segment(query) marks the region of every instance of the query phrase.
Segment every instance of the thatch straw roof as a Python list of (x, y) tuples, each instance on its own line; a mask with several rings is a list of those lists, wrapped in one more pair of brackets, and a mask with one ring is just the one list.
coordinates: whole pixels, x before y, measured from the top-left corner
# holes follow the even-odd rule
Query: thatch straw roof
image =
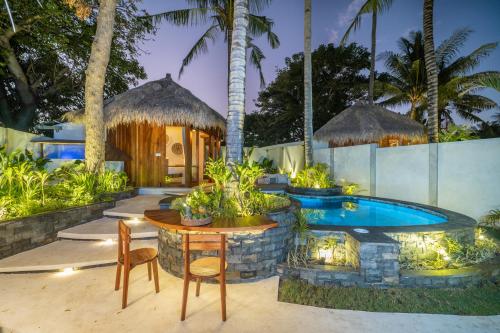
[[(160, 125), (171, 125), (182, 126), (189, 125), (195, 128), (202, 129), (214, 129), (225, 130), (225, 120), (221, 115), (195, 96), (188, 90), (182, 87), (173, 81), (169, 73), (165, 78), (155, 81), (151, 81), (108, 99), (104, 103), (104, 117), (107, 128), (112, 128), (120, 124), (135, 122), (147, 122)], [(73, 112), (69, 112), (64, 115), (64, 119), (72, 122), (83, 123), (85, 119), (83, 110)]]
[(393, 112), (376, 104), (372, 105), (363, 102), (359, 102), (345, 110), (333, 118), (322, 127), (314, 133), (314, 139), (320, 141), (329, 142), (330, 147), (371, 143), (376, 143), (388, 137), (402, 138), (411, 141), (425, 142), (426, 138), (423, 125), (413, 120), (406, 116)]

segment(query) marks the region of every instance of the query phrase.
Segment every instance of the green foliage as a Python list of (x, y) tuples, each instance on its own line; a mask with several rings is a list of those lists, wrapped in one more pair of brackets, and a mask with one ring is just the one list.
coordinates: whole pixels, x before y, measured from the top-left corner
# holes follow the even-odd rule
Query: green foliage
[[(304, 140), (304, 112), (303, 53), (297, 53), (285, 59), (285, 67), (278, 70), (276, 79), (260, 92), (256, 104), (258, 111), (247, 114), (244, 123), (245, 144), (252, 146), (262, 146)], [(353, 44), (342, 47), (336, 47), (332, 44), (319, 46), (312, 54), (312, 76), (314, 113), (313, 118), (313, 126), (314, 132), (354, 102), (366, 94), (368, 79), (365, 73), (369, 68), (369, 54), (366, 48)]]
[(231, 177), (231, 170), (227, 167), (222, 159), (214, 160), (209, 160), (206, 165), (206, 174), (213, 182), (210, 192), (206, 192), (202, 189), (198, 189), (188, 194), (185, 199), (181, 198), (174, 200), (171, 208), (181, 211), (182, 214), (189, 214), (202, 218), (207, 216), (222, 217), (248, 216), (261, 214), (290, 205), (290, 201), (287, 197), (267, 194), (263, 193), (255, 187), (256, 179), (263, 175), (263, 169), (257, 164), (251, 162), (246, 157), (243, 163), (235, 165), (233, 169), (237, 179), (236, 190), (233, 196), (227, 196), (224, 191), (229, 184)]
[[(6, 126), (25, 130), (37, 123), (57, 119), (66, 111), (83, 108), (85, 73), (96, 28), (97, 10), (92, 10), (88, 19), (79, 19), (73, 10), (60, 0), (43, 0), (41, 7), (37, 1), (9, 1), (16, 26), (16, 32), (12, 33), (7, 12), (1, 8), (0, 17), (0, 89), (5, 90), (3, 107), (8, 107), (0, 114), (0, 119)], [(137, 0), (121, 1), (116, 12), (111, 52), (106, 74), (104, 97), (107, 98), (123, 92), (146, 78), (145, 71), (138, 61), (141, 51), (139, 47), (149, 34), (155, 32), (155, 28), (147, 21), (138, 18), (146, 13), (139, 9)], [(25, 105), (29, 100), (17, 92), (23, 75), (29, 83), (28, 92), (32, 103), (36, 103), (36, 107)], [(10, 62), (6, 61), (7, 57), (16, 61), (24, 73), (16, 73)], [(96, 2), (90, 2), (94, 9)]]
[(360, 192), (360, 189), (359, 184), (353, 183), (349, 183), (347, 184), (343, 184), (342, 187), (342, 191), (344, 195), (354, 195)]
[(461, 288), (377, 288), (314, 286), (298, 280), (284, 280), (279, 286), (278, 299), (279, 301), (320, 307), (361, 311), (409, 313), (432, 313), (462, 315), (500, 315), (500, 285), (491, 283), (477, 287)]
[(500, 209), (492, 209), (494, 210), (490, 210), (489, 214), (483, 217), (481, 222), (486, 225), (497, 226), (495, 225), (500, 224)]
[(329, 178), (328, 164), (319, 163), (309, 167), (305, 167), (304, 169), (297, 173), (296, 177), (292, 180), (292, 184), (294, 187), (313, 188), (330, 188), (334, 186), (334, 181)]
[[(208, 52), (207, 42), (215, 40), (218, 34), (224, 35), (224, 41), (229, 49), (231, 45), (231, 32), (234, 22), (234, 0), (188, 0), (188, 3), (194, 7), (184, 9), (180, 9), (148, 16), (155, 23), (166, 21), (176, 26), (192, 26), (205, 24), (208, 22), (209, 27), (201, 36), (182, 61), (182, 65), (179, 71), (179, 78), (183, 73), (185, 68), (199, 55)], [(262, 87), (265, 85), (264, 77), (262, 71), (261, 62), (265, 57), (262, 51), (258, 46), (254, 44), (254, 39), (265, 35), (269, 44), (273, 49), (279, 47), (280, 42), (278, 37), (273, 31), (274, 21), (267, 17), (258, 15), (263, 9), (269, 5), (270, 0), (248, 0), (249, 8), (247, 42), (247, 47), (249, 51), (249, 63), (258, 70)]]
[(125, 190), (127, 183), (127, 176), (123, 173), (108, 170), (101, 174), (96, 174), (86, 171), (84, 164), (80, 162), (64, 165), (50, 172), (44, 168), (49, 160), (41, 158), (34, 158), (30, 151), (23, 152), (17, 151), (7, 154), (5, 147), (0, 147), (0, 220), (30, 215), (37, 213), (71, 206), (87, 204), (103, 199), (105, 194)]
[(440, 131), (439, 138), (439, 142), (449, 142), (462, 141), (478, 139), (480, 138), (474, 133), (473, 129), (466, 125), (457, 125), (451, 124), (448, 128)]
[(266, 158), (268, 157), (264, 157), (261, 161), (257, 162), (256, 162), (264, 171), (264, 173), (269, 174), (273, 174), (278, 173), (278, 168), (274, 166), (274, 161), (271, 159)]
[(460, 242), (450, 237), (444, 237), (441, 241), (436, 243), (432, 248), (428, 256), (421, 258), (417, 252), (412, 255), (407, 253), (400, 258), (400, 264), (403, 269), (417, 270), (426, 269), (437, 269), (458, 268), (472, 265), (486, 261), (493, 258), (500, 253), (500, 248), (495, 241), (483, 233), (481, 229), (477, 230), (475, 244), (468, 244)]
[[(490, 55), (497, 48), (497, 43), (488, 43), (480, 46), (467, 55), (458, 56), (470, 34), (470, 29), (464, 28), (456, 31), (436, 48), (436, 59), (438, 70), (438, 109), (440, 121), (453, 122), (453, 114), (470, 121), (481, 123), (483, 121), (477, 115), (484, 110), (492, 109), (497, 107), (497, 103), (493, 100), (477, 93), (484, 88), (492, 86), (492, 81), (497, 81), (500, 76), (500, 71), (473, 72), (481, 63), (482, 59)], [(422, 31), (411, 32), (408, 38), (402, 37), (398, 42), (400, 53), (386, 52), (380, 56), (385, 60), (385, 65), (389, 73), (380, 74), (377, 90), (384, 95), (383, 105), (392, 106), (398, 106), (409, 104), (414, 106), (408, 111), (412, 118), (425, 123), (427, 107), (427, 83)]]

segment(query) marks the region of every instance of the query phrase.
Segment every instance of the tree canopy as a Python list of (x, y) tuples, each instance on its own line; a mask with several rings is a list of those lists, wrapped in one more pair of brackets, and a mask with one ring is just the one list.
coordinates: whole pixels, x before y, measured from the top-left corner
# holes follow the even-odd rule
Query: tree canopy
[[(256, 104), (259, 110), (246, 116), (245, 121), (245, 146), (261, 146), (302, 140), (304, 135), (303, 128), (304, 120), (303, 53), (297, 53), (285, 59), (285, 67), (277, 71), (276, 79), (260, 92)], [(368, 79), (367, 74), (370, 65), (369, 58), (369, 52), (364, 48), (354, 43), (344, 47), (336, 47), (332, 44), (320, 45), (312, 54), (312, 68), (313, 102), (314, 107), (313, 122), (314, 131), (318, 129), (333, 117), (345, 109), (356, 100), (366, 96)]]
[[(96, 29), (97, 6), (90, 6), (90, 12), (81, 14), (78, 9), (67, 5), (68, 1), (56, 0), (47, 0), (40, 5), (35, 1), (11, 1), (10, 3), (17, 31), (13, 31), (6, 11), (0, 11), (0, 119), (6, 126), (23, 130), (32, 129), (36, 123), (57, 119), (63, 112), (83, 107), (85, 69), (89, 58), (90, 48)], [(122, 92), (128, 89), (130, 85), (136, 85), (138, 79), (146, 79), (146, 74), (137, 59), (140, 52), (139, 44), (146, 38), (146, 34), (156, 32), (150, 22), (138, 18), (148, 13), (138, 10), (137, 0), (121, 1), (117, 9), (114, 36), (110, 60), (106, 75), (105, 98)]]
[[(488, 43), (480, 46), (467, 55), (459, 56), (460, 50), (472, 31), (466, 28), (457, 30), (436, 48), (436, 59), (438, 74), (438, 109), (440, 121), (454, 122), (452, 115), (474, 122), (482, 122), (478, 114), (484, 110), (494, 108), (498, 105), (492, 100), (479, 94), (482, 88), (489, 87), (497, 89), (500, 76), (500, 72), (494, 71), (473, 72), (483, 58), (488, 56), (497, 48), (497, 43)], [(399, 52), (385, 52), (381, 56), (384, 60), (389, 73), (381, 75), (379, 79), (378, 88), (386, 98), (381, 104), (390, 106), (410, 104), (410, 116), (416, 120), (425, 122), (427, 106), (427, 77), (425, 67), (422, 32), (418, 31), (410, 33), (409, 38), (403, 37), (398, 42)]]

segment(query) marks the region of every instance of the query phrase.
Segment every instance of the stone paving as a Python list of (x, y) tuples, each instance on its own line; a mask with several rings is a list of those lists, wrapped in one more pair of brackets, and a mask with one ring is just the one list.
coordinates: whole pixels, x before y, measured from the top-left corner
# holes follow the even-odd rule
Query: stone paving
[(132, 270), (129, 292), (129, 305), (125, 310), (121, 310), (121, 292), (114, 291), (115, 267), (105, 267), (78, 271), (68, 275), (63, 273), (15, 274), (0, 274), (0, 332), (33, 333), (78, 332), (146, 332), (150, 333), (161, 332), (300, 332), (358, 332), (362, 333), (375, 332), (391, 333), (410, 332), (476, 333), (497, 332), (500, 325), (500, 316), (486, 317), (365, 312), (327, 309), (277, 302), (278, 279), (274, 277), (253, 283), (228, 285), (227, 290), (228, 297), (227, 302), (228, 310), (226, 323), (220, 320), (220, 309), (219, 286), (215, 284), (202, 284), (200, 298), (194, 297), (195, 285), (191, 284), (185, 323), (180, 321), (182, 280), (160, 270), (160, 293), (155, 295), (153, 283), (148, 281), (145, 265)]

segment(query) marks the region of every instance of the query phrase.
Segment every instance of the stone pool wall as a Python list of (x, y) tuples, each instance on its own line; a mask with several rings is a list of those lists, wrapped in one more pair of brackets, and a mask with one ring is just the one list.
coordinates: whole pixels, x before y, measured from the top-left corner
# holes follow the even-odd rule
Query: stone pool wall
[(464, 244), (474, 244), (475, 232), (474, 228), (466, 227), (468, 228), (462, 228), (450, 230), (442, 231), (418, 232), (396, 233), (386, 233), (386, 235), (392, 238), (400, 243), (401, 253), (401, 258), (423, 259), (433, 257), (437, 245), (438, 247), (445, 237), (449, 237), (458, 241)]
[[(228, 283), (236, 283), (257, 280), (276, 275), (277, 265), (286, 261), (288, 251), (293, 244), (293, 237), (292, 226), (295, 221), (294, 208), (293, 206), (284, 210), (269, 214), (270, 218), (278, 223), (278, 227), (261, 232), (236, 232), (228, 235), (228, 245), (226, 255), (228, 266), (226, 277)], [(182, 232), (170, 231), (160, 228), (158, 243), (159, 252), (158, 256), (161, 267), (168, 272), (179, 277), (183, 277), (183, 265)], [(192, 252), (192, 260), (204, 256), (218, 255), (215, 252), (206, 251), (202, 252)]]

